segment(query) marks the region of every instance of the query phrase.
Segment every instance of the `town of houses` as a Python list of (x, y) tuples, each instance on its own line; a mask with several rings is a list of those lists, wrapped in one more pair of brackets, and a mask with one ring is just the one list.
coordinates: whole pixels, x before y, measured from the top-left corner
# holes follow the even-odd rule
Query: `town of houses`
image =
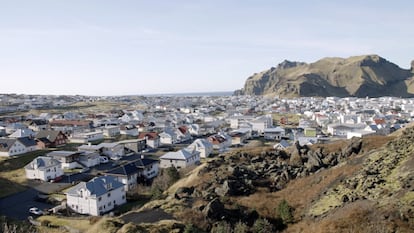
[[(0, 156), (16, 156), (37, 151), (43, 152), (25, 166), (26, 179), (47, 182), (66, 182), (71, 185), (65, 191), (65, 207), (76, 213), (97, 216), (110, 212), (127, 202), (127, 193), (137, 188), (139, 183), (151, 181), (158, 175), (161, 169), (172, 167), (179, 169), (197, 166), (209, 158), (237, 147), (248, 145), (250, 140), (261, 140), (277, 149), (283, 150), (297, 141), (302, 144), (328, 143), (332, 140), (373, 135), (387, 135), (411, 122), (414, 115), (414, 99), (405, 99), (393, 97), (369, 98), (339, 98), (335, 97), (319, 98), (297, 98), (287, 99), (252, 96), (160, 96), (143, 97), (125, 96), (120, 97), (50, 96), (0, 95)], [(97, 101), (128, 103), (129, 108), (104, 110), (97, 112), (89, 112), (81, 108), (74, 111), (63, 111), (59, 113), (51, 113), (47, 109), (60, 108), (79, 102), (92, 102)], [(40, 109), (40, 114), (30, 114), (29, 109)], [(274, 115), (284, 116), (275, 121)]]

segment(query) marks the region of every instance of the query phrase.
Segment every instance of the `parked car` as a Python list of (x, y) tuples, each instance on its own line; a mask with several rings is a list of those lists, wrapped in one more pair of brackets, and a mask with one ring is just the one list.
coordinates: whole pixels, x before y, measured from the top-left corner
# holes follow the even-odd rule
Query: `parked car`
[(44, 213), (43, 211), (36, 207), (33, 207), (29, 209), (29, 213), (36, 215), (43, 215)]
[(121, 159), (121, 157), (119, 156), (113, 155), (115, 156), (111, 156), (110, 159), (116, 161)]
[(61, 181), (63, 177), (61, 176), (55, 178), (50, 180), (51, 183), (55, 183)]

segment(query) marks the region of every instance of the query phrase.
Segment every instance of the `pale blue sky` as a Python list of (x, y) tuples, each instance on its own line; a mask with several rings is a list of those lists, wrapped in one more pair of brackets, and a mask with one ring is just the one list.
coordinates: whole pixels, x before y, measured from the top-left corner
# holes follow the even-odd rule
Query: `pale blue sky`
[(378, 54), (404, 68), (408, 68), (414, 57), (414, 1), (380, 1), (376, 0), (356, 1), (311, 1), (219, 0), (189, 1), (86, 0), (0, 0), (0, 93), (55, 94), (116, 95), (162, 93), (229, 91), (241, 88), (248, 76), (276, 65), (285, 59), (309, 62), (325, 57), (345, 57), (364, 54)]

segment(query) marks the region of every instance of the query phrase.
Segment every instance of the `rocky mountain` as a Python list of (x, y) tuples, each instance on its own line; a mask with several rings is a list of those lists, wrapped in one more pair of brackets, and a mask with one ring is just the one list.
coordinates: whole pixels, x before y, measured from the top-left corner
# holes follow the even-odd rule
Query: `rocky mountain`
[(276, 67), (270, 69), (253, 75), (246, 80), (244, 87), (240, 90), (235, 91), (235, 94), (242, 95), (269, 95), (282, 97), (331, 96), (345, 97), (349, 96), (362, 97), (396, 96), (401, 97), (410, 97), (414, 96), (414, 60), (410, 70), (403, 69), (381, 57), (377, 55), (365, 55), (346, 58), (324, 58), (313, 63), (293, 62), (285, 60)]

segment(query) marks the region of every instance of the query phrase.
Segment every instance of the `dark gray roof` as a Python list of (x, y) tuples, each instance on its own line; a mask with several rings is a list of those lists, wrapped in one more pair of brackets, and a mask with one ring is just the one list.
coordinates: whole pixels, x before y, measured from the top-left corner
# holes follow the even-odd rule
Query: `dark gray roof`
[(24, 146), (28, 147), (35, 146), (37, 145), (36, 141), (32, 138), (28, 137), (24, 137), (16, 139), (24, 145)]
[(55, 141), (60, 132), (61, 131), (47, 130), (41, 130), (43, 131), (39, 131), (36, 135), (36, 138), (40, 139), (41, 138), (46, 138), (51, 142)]
[(47, 125), (48, 123), (48, 121), (41, 119), (32, 119), (30, 125)]
[(91, 180), (87, 182), (82, 182), (73, 187), (66, 192), (68, 195), (75, 196), (79, 196), (82, 189), (84, 190), (88, 190), (91, 194), (91, 196), (95, 196), (98, 197), (103, 195), (112, 190), (117, 189), (124, 186), (121, 182), (117, 181), (115, 177), (106, 175), (107, 176), (104, 176), (96, 177)]
[(138, 169), (135, 165), (134, 163), (127, 163), (129, 164), (122, 165), (119, 167), (114, 169), (107, 172), (105, 173), (111, 175), (123, 175), (127, 176), (133, 174), (138, 173)]
[(16, 142), (16, 139), (12, 139), (0, 138), (0, 151), (6, 152), (9, 151), (10, 147)]
[(135, 165), (138, 167), (143, 167), (156, 163), (160, 162), (159, 161), (154, 159), (146, 158), (142, 158), (144, 159), (140, 159), (135, 162)]

